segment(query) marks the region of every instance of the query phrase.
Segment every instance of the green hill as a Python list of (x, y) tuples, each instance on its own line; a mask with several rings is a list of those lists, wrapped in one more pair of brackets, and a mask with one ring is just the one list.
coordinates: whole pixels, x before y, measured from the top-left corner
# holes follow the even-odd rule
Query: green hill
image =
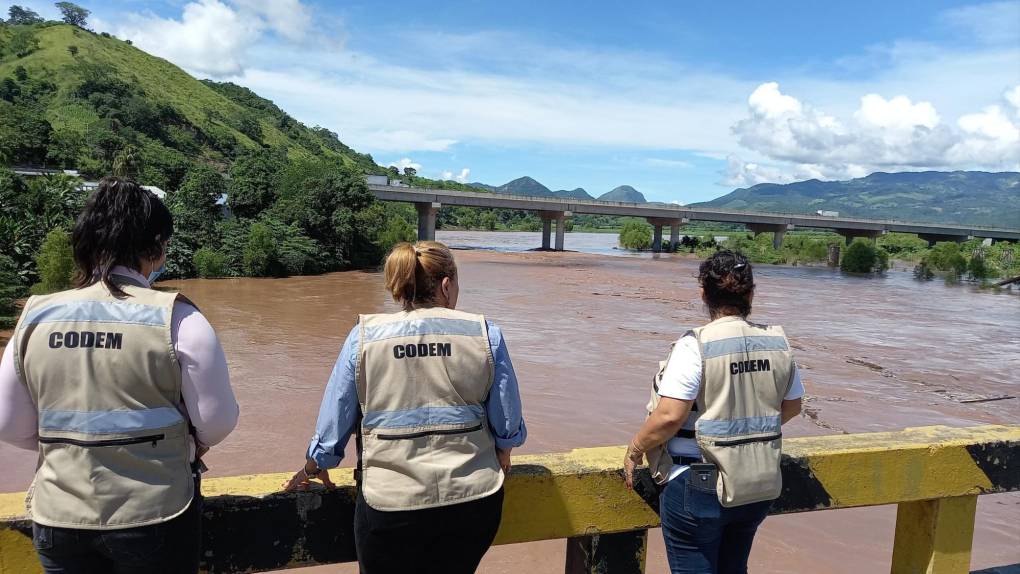
[(111, 172), (119, 154), (140, 164), (139, 180), (175, 190), (189, 164), (207, 163), (224, 172), (241, 153), (260, 148), (269, 148), (291, 160), (330, 159), (373, 173), (386, 173), (369, 155), (355, 153), (326, 128), (305, 126), (267, 100), (242, 87), (231, 84), (197, 80), (169, 62), (146, 53), (121, 40), (68, 25), (49, 23), (23, 26), (0, 25), (0, 163), (81, 169), (89, 177)]
[(736, 190), (717, 199), (695, 205), (745, 211), (761, 211), (809, 214), (821, 210), (838, 212), (842, 216), (876, 219), (893, 219), (909, 221), (1020, 228), (1020, 173), (1009, 172), (995, 173), (973, 171), (874, 173), (866, 177), (844, 181), (827, 181), (811, 180), (787, 184), (762, 184)]
[(628, 185), (623, 185), (617, 187), (597, 198), (602, 201), (632, 202), (633, 203), (646, 203), (646, 199), (641, 192)]

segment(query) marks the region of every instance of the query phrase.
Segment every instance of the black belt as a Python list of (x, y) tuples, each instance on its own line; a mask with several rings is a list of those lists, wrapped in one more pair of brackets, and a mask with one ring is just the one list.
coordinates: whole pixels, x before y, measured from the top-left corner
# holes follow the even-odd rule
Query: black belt
[(678, 456), (672, 455), (671, 457), (674, 464), (681, 465), (687, 465), (704, 462), (700, 457)]
[(693, 430), (685, 429), (681, 429), (676, 433), (675, 437), (680, 438), (696, 439), (696, 432)]

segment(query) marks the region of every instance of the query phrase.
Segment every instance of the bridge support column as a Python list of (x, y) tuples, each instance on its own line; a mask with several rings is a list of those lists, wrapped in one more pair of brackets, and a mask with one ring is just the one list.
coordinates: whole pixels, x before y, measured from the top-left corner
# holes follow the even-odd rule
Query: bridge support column
[(976, 511), (977, 495), (900, 503), (898, 506), (891, 574), (965, 574), (970, 571), (971, 553)]
[(675, 251), (679, 242), (680, 228), (688, 221), (684, 219), (654, 218), (650, 217), (645, 220), (653, 226), (653, 236), (652, 251), (657, 253), (662, 251), (662, 243), (663, 227), (668, 226), (670, 229), (670, 251)]
[(561, 212), (553, 211), (544, 211), (538, 213), (542, 220), (542, 250), (551, 250), (552, 229), (555, 221), (555, 251), (564, 251), (565, 218), (573, 214), (568, 211)]
[(435, 240), (436, 226), (436, 215), (438, 210), (442, 205), (437, 202), (431, 202), (427, 203), (415, 203), (418, 214), (418, 234), (417, 236), (419, 241), (428, 240)]
[(961, 243), (971, 238), (968, 236), (953, 235), (939, 234), (918, 234), (918, 237), (923, 240), (927, 241), (929, 247), (933, 247), (938, 242), (951, 242)]
[(657, 223), (653, 225), (653, 232), (652, 251), (656, 253), (661, 252), (662, 248), (662, 234), (663, 226)]
[(644, 574), (645, 568), (647, 545), (647, 529), (627, 532), (568, 538), (565, 570), (565, 574), (599, 574), (603, 573), (624, 574)]
[(565, 218), (571, 215), (571, 212), (562, 212), (557, 215), (556, 220), (555, 251), (564, 251), (564, 240), (566, 228), (565, 223)]
[(769, 232), (773, 233), (773, 247), (777, 250), (781, 249), (786, 232), (794, 228), (793, 224), (770, 224), (750, 223), (744, 225), (756, 236), (765, 232)]

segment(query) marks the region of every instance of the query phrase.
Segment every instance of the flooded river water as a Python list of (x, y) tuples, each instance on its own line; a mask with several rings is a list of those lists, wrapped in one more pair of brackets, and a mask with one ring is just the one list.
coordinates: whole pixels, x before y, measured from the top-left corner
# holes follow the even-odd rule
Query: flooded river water
[[(625, 443), (641, 422), (651, 376), (671, 341), (706, 320), (695, 278), (698, 260), (682, 255), (626, 254), (613, 248), (616, 235), (566, 234), (566, 247), (584, 252), (548, 253), (525, 251), (541, 244), (537, 233), (440, 232), (439, 238), (452, 246), (482, 248), (456, 251), (461, 277), (460, 309), (483, 313), (502, 327), (520, 380), (529, 432), (529, 443), (519, 452), (532, 453)], [(805, 414), (783, 429), (788, 436), (880, 431), (935, 424), (959, 426), (1020, 422), (1020, 398), (977, 402), (963, 402), (1020, 394), (1020, 296), (915, 280), (909, 273), (894, 271), (877, 278), (848, 277), (827, 268), (760, 266), (755, 270), (758, 287), (753, 318), (786, 326), (807, 388)], [(328, 374), (345, 337), (360, 313), (397, 310), (384, 293), (380, 272), (344, 272), (315, 277), (171, 281), (160, 284), (179, 289), (201, 307), (223, 340), (241, 410), (240, 427), (206, 458), (213, 476), (293, 470), (301, 464)], [(766, 521), (754, 546), (752, 572), (888, 572), (896, 508), (883, 507), (773, 517)], [(1020, 494), (980, 497), (972, 569), (1020, 563)], [(562, 573), (563, 541), (494, 548), (483, 564), (483, 572)], [(34, 456), (0, 445), (0, 491), (24, 490), (31, 478)], [(667, 572), (659, 533), (651, 534), (648, 573)], [(355, 572), (353, 565), (311, 569), (317, 572)]]

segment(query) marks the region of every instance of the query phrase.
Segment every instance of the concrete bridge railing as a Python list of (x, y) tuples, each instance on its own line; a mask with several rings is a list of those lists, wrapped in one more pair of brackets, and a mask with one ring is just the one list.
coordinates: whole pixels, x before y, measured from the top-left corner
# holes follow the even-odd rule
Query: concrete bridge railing
[[(926, 427), (893, 432), (787, 439), (784, 446), (784, 492), (773, 508), (774, 514), (891, 504), (898, 504), (891, 573), (963, 574), (969, 572), (977, 495), (1020, 490), (1020, 426), (982, 426), (970, 428)], [(648, 529), (658, 527), (657, 494), (645, 470), (633, 492), (622, 481), (623, 446), (574, 450), (568, 453), (517, 457), (511, 478), (507, 482), (503, 522), (495, 543), (504, 544), (553, 539), (567, 539), (566, 573), (643, 573)], [(354, 561), (353, 519), (355, 492), (351, 470), (333, 471), (339, 490), (281, 494), (277, 489), (289, 474), (270, 474), (206, 480), (205, 484), (204, 569), (210, 573), (254, 572), (300, 566)], [(23, 493), (0, 494), (0, 574), (41, 572), (31, 544), (31, 523), (23, 517)]]

